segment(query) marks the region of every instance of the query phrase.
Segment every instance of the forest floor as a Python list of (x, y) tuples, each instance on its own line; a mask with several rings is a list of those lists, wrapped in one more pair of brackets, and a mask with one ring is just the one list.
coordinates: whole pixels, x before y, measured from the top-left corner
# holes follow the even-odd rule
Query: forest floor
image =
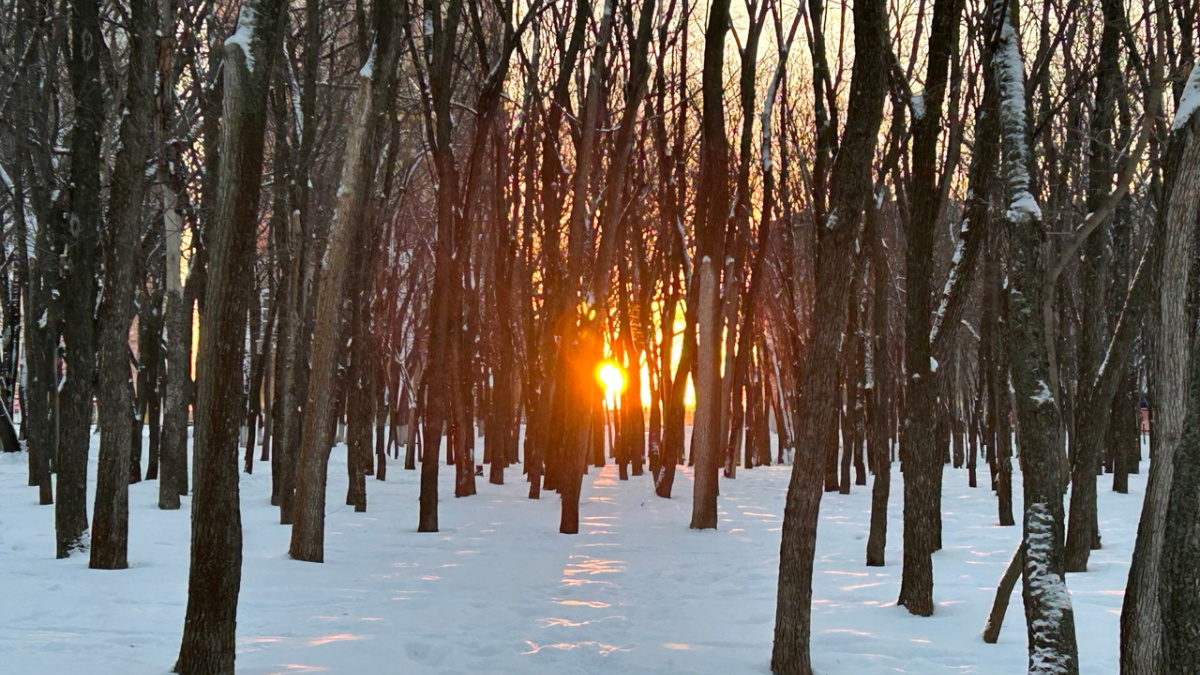
[[(735, 481), (721, 478), (718, 531), (689, 531), (692, 473), (681, 469), (671, 501), (655, 498), (648, 475), (619, 482), (616, 467), (592, 468), (583, 483), (580, 535), (558, 535), (559, 502), (554, 493), (532, 502), (518, 466), (508, 469), (503, 487), (478, 479), (478, 496), (454, 499), (451, 469), (441, 467), (440, 534), (417, 534), (418, 473), (389, 466), (387, 483), (368, 479), (368, 513), (345, 507), (345, 447), (337, 446), (332, 459), (324, 565), (296, 562), (286, 556), (290, 533), (269, 503), (270, 467), (263, 462), (241, 480), (244, 562), (238, 626), (237, 671), (242, 675), (321, 673), (556, 675), (566, 673), (679, 674), (769, 673), (779, 542), (788, 466), (740, 470)], [(946, 469), (944, 485), (944, 549), (935, 555), (935, 616), (917, 619), (895, 604), (900, 582), (903, 477), (894, 470), (886, 567), (863, 566), (870, 507), (870, 488), (855, 486), (851, 495), (825, 494), (822, 504), (814, 583), (812, 654), (817, 672), (862, 675), (901, 673), (1020, 673), (1026, 668), (1025, 625), (1018, 586), (998, 645), (986, 645), (979, 638), (996, 584), (1020, 537), (1020, 526), (1000, 528), (984, 467), (978, 489), (968, 489), (966, 471)], [(53, 508), (36, 506), (36, 489), (26, 487), (26, 456), (2, 454), (0, 463), (0, 671), (17, 675), (134, 675), (167, 673), (177, 654), (186, 602), (190, 501), (174, 513), (157, 510), (157, 482), (131, 485), (130, 570), (90, 571), (85, 556), (54, 561)], [(1091, 572), (1069, 576), (1084, 674), (1117, 673), (1119, 614), (1147, 475), (1131, 475), (1129, 495), (1114, 494), (1108, 477), (1101, 477), (1100, 518), (1104, 547), (1092, 554)], [(93, 446), (88, 500), (94, 496), (96, 450)], [(1020, 509), (1020, 476), (1013, 491)]]

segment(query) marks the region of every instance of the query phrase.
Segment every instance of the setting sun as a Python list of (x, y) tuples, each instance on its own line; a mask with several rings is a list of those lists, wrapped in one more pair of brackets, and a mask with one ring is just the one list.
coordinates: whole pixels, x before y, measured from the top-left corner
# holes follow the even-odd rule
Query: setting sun
[(620, 366), (612, 361), (605, 361), (598, 367), (596, 376), (598, 380), (604, 388), (606, 396), (611, 396), (615, 398), (625, 389), (626, 383), (624, 374)]

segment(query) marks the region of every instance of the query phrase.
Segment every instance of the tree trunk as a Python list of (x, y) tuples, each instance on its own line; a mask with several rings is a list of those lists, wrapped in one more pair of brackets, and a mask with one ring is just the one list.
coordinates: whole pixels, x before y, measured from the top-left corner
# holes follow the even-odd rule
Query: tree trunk
[[(160, 447), (159, 509), (167, 510), (180, 509), (180, 496), (187, 493), (187, 436), (189, 393), (191, 382), (192, 298), (185, 294), (181, 276), (183, 220), (180, 199), (180, 177), (174, 168), (180, 166), (173, 146), (165, 143), (164, 151), (167, 161), (160, 161), (160, 179), (159, 196), (163, 213), (163, 239), (165, 251), (165, 305), (163, 319), (166, 336), (166, 355), (163, 382), (164, 405)], [(174, 108), (174, 71), (172, 45), (168, 44), (161, 54), (166, 57), (159, 62), (159, 112), (164, 134), (170, 132)], [(174, 26), (176, 0), (163, 0), (161, 25)]]
[(151, 0), (134, 0), (131, 4), (129, 69), (127, 77), (127, 108), (121, 122), (115, 166), (110, 191), (107, 234), (104, 249), (104, 294), (99, 309), (100, 385), (98, 393), (100, 436), (100, 447), (90, 567), (96, 569), (123, 569), (127, 567), (130, 453), (133, 442), (131, 416), (135, 410), (130, 381), (129, 341), (130, 325), (134, 312), (134, 285), (132, 261), (139, 239), (146, 182), (144, 167), (150, 150), (149, 126), (144, 122), (153, 115), (154, 99), (155, 51), (153, 41), (155, 12)]
[(224, 44), (225, 95), (222, 123), (219, 177), (213, 214), (205, 229), (205, 246), (209, 256), (205, 306), (200, 326), (194, 455), (196, 470), (187, 610), (179, 658), (173, 670), (181, 675), (226, 675), (234, 671), (236, 611), (241, 579), (242, 535), (238, 486), (238, 439), (244, 404), (242, 381), (246, 308), (257, 224), (266, 113), (266, 96), (274, 55), (278, 51), (284, 4), (278, 0), (246, 0), (239, 11), (237, 30)]
[(1022, 543), (1018, 548), (1002, 576), (998, 585), (992, 608), (989, 614), (983, 633), (983, 641), (988, 644), (995, 644), (998, 640), (1001, 631), (1011, 595), (1016, 583), (1021, 577), (1022, 571), (1025, 565), (1024, 544)]
[[(376, 41), (372, 55), (362, 69), (354, 98), (336, 209), (324, 257), (323, 270), (317, 294), (316, 317), (311, 356), (312, 371), (309, 380), (299, 455), (295, 516), (290, 547), (292, 559), (323, 563), (324, 526), (328, 463), (333, 440), (329, 435), (328, 423), (335, 413), (336, 400), (328, 394), (335, 389), (341, 343), (343, 294), (356, 236), (367, 236), (363, 224), (370, 220), (361, 216), (363, 202), (371, 189), (374, 163), (371, 145), (376, 118), (375, 101), (387, 89), (393, 61), (392, 36), (395, 21), (390, 0), (377, 0), (375, 4)], [(361, 460), (363, 447), (353, 448), (355, 460)], [(365, 510), (365, 488), (360, 507)]]
[[(1185, 357), (1192, 325), (1188, 303), (1197, 204), (1200, 200), (1200, 144), (1197, 140), (1197, 116), (1179, 120), (1178, 112), (1164, 158), (1163, 183), (1156, 226), (1161, 232), (1161, 277), (1156, 290), (1159, 320), (1152, 365), (1153, 451), (1151, 455), (1150, 471), (1121, 618), (1121, 663), (1123, 675), (1137, 675), (1171, 671), (1164, 659), (1167, 636), (1164, 626), (1169, 622), (1187, 622), (1185, 617), (1171, 617), (1162, 600), (1169, 587), (1163, 569), (1169, 503), (1177, 500), (1174, 477), (1176, 448), (1185, 430), (1184, 419), (1188, 400), (1187, 365)], [(1200, 86), (1200, 68), (1193, 68), (1187, 89), (1191, 97)], [(1185, 504), (1191, 486), (1180, 486), (1179, 499)], [(1175, 632), (1170, 639), (1178, 639), (1183, 633)], [(1184, 626), (1174, 625), (1171, 631), (1182, 630)], [(1191, 458), (1181, 461), (1190, 468)]]
[[(698, 396), (693, 435), (696, 443), (697, 459), (695, 473), (692, 516), (690, 525), (691, 529), (717, 529), (717, 507), (719, 452), (723, 446), (719, 427), (720, 381), (717, 358), (720, 346), (719, 326), (720, 318), (717, 312), (717, 276), (715, 266), (710, 258), (704, 257), (700, 264), (700, 297), (698, 326), (699, 346), (697, 369)], [(699, 397), (700, 392), (706, 393), (703, 397)]]
[(917, 616), (930, 616), (934, 611), (932, 553), (940, 547), (942, 457), (946, 451), (937, 432), (938, 366), (932, 354), (932, 266), (934, 237), (941, 199), (938, 183), (937, 149), (942, 127), (942, 110), (948, 81), (949, 67), (963, 5), (960, 0), (934, 0), (928, 49), (929, 59), (921, 105), (913, 104), (912, 213), (907, 235), (906, 264), (905, 362), (907, 379), (907, 417), (903, 434), (906, 453), (904, 465), (904, 531), (902, 581), (898, 603)]
[[(68, 65), (72, 90), (75, 100), (75, 123), (71, 133), (70, 193), (70, 212), (67, 223), (62, 223), (65, 246), (62, 291), (63, 320), (62, 331), (66, 349), (66, 375), (59, 387), (59, 444), (54, 466), (56, 474), (56, 527), (57, 557), (63, 558), (87, 547), (86, 479), (90, 439), (93, 384), (96, 368), (94, 320), (97, 285), (95, 272), (97, 240), (101, 230), (100, 165), (101, 138), (105, 112), (100, 56), (104, 43), (101, 32), (98, 2), (94, 0), (74, 0), (70, 4), (70, 54)], [(121, 452), (129, 452), (127, 442)]]
[[(13, 211), (17, 242), (33, 242), (32, 250), (23, 244), (17, 248), (17, 258), (23, 279), (25, 379), (22, 397), (22, 429), (28, 451), (29, 485), (39, 487), (39, 505), (50, 505), (55, 500), (50, 465), (57, 452), (55, 396), (57, 392), (56, 364), (60, 326), (58, 312), (52, 312), (54, 286), (58, 278), (60, 245), (57, 239), (57, 224), (53, 225), (45, 205), (49, 203), (49, 181), (38, 180), (38, 166), (48, 167), (51, 148), (43, 143), (36, 156), (26, 134), (14, 134), (13, 152), (17, 160), (13, 180)], [(39, 59), (46, 32), (36, 28), (45, 24), (50, 7), (34, 0), (22, 0), (16, 5), (15, 32), (17, 43), (30, 43), (30, 60), (14, 84), (12, 126), (44, 137), (45, 112), (42, 84), (46, 68)], [(44, 224), (33, 233), (28, 230), (31, 221)]]
[(1015, 4), (1008, 8), (1002, 3), (996, 5), (994, 22), (1000, 33), (992, 64), (1000, 95), (1001, 147), (1008, 205), (1007, 220), (1012, 252), (1009, 293), (1011, 312), (1009, 316), (1010, 345), (1024, 484), (1024, 593), (1029, 650), (1029, 673), (1073, 675), (1079, 672), (1073, 613), (1065, 582), (1063, 551), (1064, 519), (1058, 445), (1059, 417), (1057, 404), (1047, 384), (1050, 379), (1046, 327), (1041, 318), (1042, 285), (1045, 275), (1041, 249), (1046, 236), (1039, 207), (1029, 190), (1030, 157), (1023, 61), (1020, 53)]
[(870, 523), (866, 552), (866, 566), (884, 567), (887, 533), (887, 513), (890, 494), (891, 468), (889, 429), (890, 425), (889, 415), (891, 380), (891, 363), (888, 338), (888, 314), (890, 303), (889, 289), (890, 281), (886, 247), (882, 229), (881, 215), (876, 208), (868, 207), (868, 214), (873, 292), (873, 327), (871, 332), (872, 360), (871, 386), (868, 390), (869, 420), (867, 447), (874, 476), (872, 490)]
[(820, 254), (816, 262), (816, 295), (805, 368), (794, 375), (802, 385), (800, 399), (802, 427), (786, 498), (780, 555), (780, 568), (771, 670), (777, 675), (809, 675), (812, 671), (809, 650), (813, 563), (821, 490), (821, 454), (812, 451), (827, 434), (826, 408), (837, 392), (837, 355), (846, 325), (851, 270), (846, 263), (853, 255), (863, 208), (871, 195), (871, 164), (881, 119), (886, 83), (886, 8), (882, 0), (868, 0), (856, 3), (853, 10), (855, 55), (844, 139), (831, 175), (832, 207), (821, 228)]

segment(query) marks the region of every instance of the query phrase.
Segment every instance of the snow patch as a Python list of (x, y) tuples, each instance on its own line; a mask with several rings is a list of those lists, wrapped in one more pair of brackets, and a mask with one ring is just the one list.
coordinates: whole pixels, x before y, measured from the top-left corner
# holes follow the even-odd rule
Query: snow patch
[(224, 44), (227, 49), (233, 46), (239, 47), (243, 52), (248, 70), (254, 71), (254, 60), (251, 48), (256, 25), (256, 14), (253, 4), (243, 3), (239, 11), (236, 31), (230, 37), (225, 40)]
[(1037, 391), (1029, 398), (1039, 405), (1053, 405), (1054, 401), (1054, 398), (1047, 385), (1044, 380), (1039, 380)]
[(925, 116), (926, 112), (926, 108), (924, 98), (924, 93), (914, 94), (910, 100), (910, 105), (912, 117), (914, 121), (922, 120)]
[(1177, 107), (1172, 127), (1173, 131), (1179, 131), (1195, 114), (1200, 107), (1200, 63), (1193, 67)]
[(1014, 193), (1008, 212), (1008, 218), (1015, 221), (1027, 218), (1030, 219), (1040, 220), (1042, 216), (1040, 208), (1031, 193), (1024, 189)]
[(377, 44), (372, 44), (372, 46), (368, 58), (360, 70), (360, 77), (370, 80), (373, 79), (373, 70), (377, 49)]
[(1011, 196), (1007, 217), (1014, 222), (1027, 222), (1032, 219), (1041, 219), (1041, 210), (1030, 191), (1029, 162), (1029, 147), (1027, 139), (1026, 103), (1023, 62), (1019, 47), (1019, 39), (1008, 15), (1001, 29), (1000, 42), (994, 57), (994, 68), (1000, 93), (1000, 118), (1002, 133), (1004, 137), (1003, 164)]
[(1049, 568), (1054, 545), (1054, 516), (1047, 504), (1038, 502), (1029, 505), (1026, 516), (1026, 580), (1032, 601), (1044, 608), (1043, 616), (1034, 619), (1030, 627), (1033, 635), (1029, 658), (1029, 672), (1050, 675), (1069, 672), (1068, 656), (1059, 649), (1058, 631), (1066, 613), (1071, 612), (1071, 601), (1064, 579)]

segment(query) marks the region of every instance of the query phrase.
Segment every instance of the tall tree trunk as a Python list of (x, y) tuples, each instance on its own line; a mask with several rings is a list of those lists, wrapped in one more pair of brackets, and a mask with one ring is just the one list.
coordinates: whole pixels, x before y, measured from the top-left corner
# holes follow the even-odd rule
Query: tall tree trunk
[(887, 22), (885, 4), (880, 0), (867, 0), (855, 4), (853, 12), (856, 51), (844, 139), (831, 175), (831, 208), (820, 229), (820, 254), (816, 262), (816, 302), (812, 316), (805, 368), (793, 374), (802, 387), (800, 397), (802, 428), (786, 497), (780, 557), (780, 568), (771, 670), (777, 675), (809, 675), (812, 671), (809, 650), (811, 623), (812, 576), (821, 488), (821, 455), (813, 451), (827, 434), (826, 407), (837, 389), (837, 353), (846, 325), (851, 269), (846, 263), (853, 255), (865, 203), (871, 196), (871, 170), (886, 88)]
[[(1079, 381), (1075, 411), (1075, 422), (1070, 439), (1073, 446), (1069, 522), (1065, 547), (1066, 569), (1070, 572), (1086, 571), (1093, 540), (1099, 540), (1099, 533), (1094, 527), (1097, 517), (1097, 471), (1108, 430), (1112, 397), (1106, 397), (1095, 384), (1102, 378), (1105, 366), (1115, 370), (1125, 359), (1115, 359), (1109, 366), (1104, 349), (1108, 334), (1108, 309), (1105, 299), (1108, 285), (1119, 287), (1127, 285), (1125, 277), (1108, 282), (1115, 272), (1107, 254), (1105, 237), (1094, 234), (1084, 243), (1079, 271), (1081, 291), (1079, 345)], [(1112, 183), (1112, 126), (1116, 98), (1120, 85), (1120, 41), (1124, 14), (1123, 3), (1118, 0), (1105, 0), (1102, 4), (1104, 20), (1097, 67), (1094, 110), (1092, 114), (1087, 193), (1087, 207), (1090, 214), (1101, 208)]]
[[(100, 174), (100, 149), (105, 107), (102, 86), (100, 56), (104, 43), (100, 28), (99, 6), (97, 0), (73, 0), (70, 4), (70, 56), (67, 63), (75, 102), (75, 123), (71, 133), (70, 210), (67, 223), (63, 223), (65, 248), (62, 290), (63, 320), (62, 331), (66, 349), (66, 379), (59, 386), (59, 440), (56, 461), (56, 527), (57, 557), (62, 558), (87, 547), (86, 478), (90, 440), (93, 382), (96, 371), (94, 329), (96, 290), (96, 247), (101, 227)], [(129, 451), (127, 442), (122, 451)]]
[(104, 249), (104, 294), (99, 307), (100, 386), (98, 392), (100, 436), (100, 447), (90, 568), (99, 569), (123, 569), (127, 567), (129, 466), (132, 441), (134, 403), (130, 386), (129, 335), (134, 306), (133, 260), (139, 239), (146, 188), (145, 167), (151, 141), (147, 119), (153, 115), (154, 102), (155, 51), (153, 41), (155, 14), (152, 0), (132, 0), (129, 26), (130, 52), (127, 79), (127, 106), (120, 125), (119, 144), (110, 191), (107, 234)]
[(720, 437), (719, 420), (719, 374), (717, 356), (719, 349), (719, 316), (717, 310), (717, 273), (711, 257), (704, 257), (700, 263), (700, 298), (698, 327), (699, 347), (697, 366), (697, 382), (710, 389), (702, 407), (698, 399), (694, 427), (694, 437), (698, 441), (691, 523), (691, 529), (717, 529), (717, 502)]
[(891, 467), (889, 429), (890, 425), (889, 413), (891, 380), (891, 363), (888, 338), (888, 313), (890, 305), (890, 278), (886, 247), (882, 229), (882, 216), (877, 209), (870, 206), (867, 216), (873, 290), (873, 327), (871, 331), (872, 361), (871, 386), (868, 390), (869, 420), (867, 447), (874, 476), (872, 491), (870, 524), (866, 552), (866, 566), (884, 567), (887, 533), (887, 515), (891, 478)]
[[(1122, 673), (1197, 672), (1196, 616), (1174, 614), (1195, 611), (1197, 581), (1195, 561), (1197, 502), (1197, 417), (1200, 412), (1195, 338), (1192, 334), (1195, 313), (1188, 300), (1195, 286), (1193, 256), (1198, 205), (1200, 201), (1200, 117), (1195, 110), (1200, 91), (1200, 68), (1193, 68), (1176, 113), (1164, 160), (1163, 183), (1156, 226), (1162, 233), (1162, 274), (1158, 290), (1159, 322), (1154, 358), (1154, 449), (1122, 617)], [(1189, 341), (1192, 364), (1188, 370)]]
[(912, 210), (907, 236), (906, 271), (905, 357), (908, 378), (907, 413), (903, 435), (906, 452), (904, 467), (904, 530), (902, 583), (898, 603), (916, 616), (930, 616), (934, 611), (932, 553), (939, 548), (941, 509), (940, 477), (946, 448), (940, 446), (940, 436), (936, 433), (939, 371), (932, 352), (932, 266), (934, 237), (940, 206), (937, 159), (950, 61), (958, 35), (956, 30), (963, 4), (962, 0), (935, 0), (928, 48), (929, 56), (924, 91), (913, 104), (913, 137), (911, 194)]
[(246, 284), (251, 277), (261, 183), (267, 91), (274, 57), (279, 48), (284, 7), (280, 0), (245, 0), (239, 12), (237, 30), (224, 44), (224, 91), (219, 176), (212, 217), (205, 229), (205, 246), (209, 256), (205, 306), (200, 325), (194, 452), (196, 466), (187, 610), (179, 657), (173, 670), (181, 675), (223, 675), (234, 671), (236, 613), (241, 580), (242, 538), (238, 484), (238, 439), (244, 404), (242, 376), (248, 295)]
[(1024, 71), (1017, 29), (1016, 4), (997, 3), (993, 25), (998, 29), (998, 42), (992, 63), (1000, 95), (1001, 148), (1008, 208), (1005, 222), (1010, 233), (1012, 263), (1008, 296), (1011, 310), (1009, 317), (1010, 345), (1024, 484), (1024, 594), (1029, 650), (1029, 673), (1071, 675), (1079, 672), (1073, 613), (1065, 582), (1063, 551), (1064, 519), (1058, 445), (1059, 420), (1058, 406), (1049, 388), (1049, 356), (1040, 312), (1044, 274), (1042, 249), (1046, 235), (1038, 205), (1030, 191), (1030, 157)]
[[(53, 287), (58, 277), (59, 247), (55, 225), (51, 225), (49, 213), (50, 181), (37, 180), (38, 167), (52, 167), (48, 157), (51, 149), (42, 144), (39, 161), (35, 161), (32, 144), (25, 134), (17, 133), (14, 138), (13, 151), (17, 161), (13, 177), (13, 213), (17, 241), (22, 242), (17, 251), (17, 258), (23, 279), (25, 376), (22, 423), (28, 451), (29, 485), (39, 487), (39, 505), (51, 505), (54, 499), (50, 465), (57, 451), (55, 398), (57, 391), (55, 368), (60, 324), (57, 311), (51, 312)], [(37, 27), (45, 24), (50, 5), (36, 0), (21, 0), (16, 6), (15, 34), (18, 44), (28, 43), (30, 59), (14, 84), (12, 122), (15, 129), (28, 129), (42, 137), (45, 123), (43, 85), (47, 83), (40, 57), (46, 33)], [(30, 234), (30, 223), (37, 231)], [(32, 236), (33, 248), (27, 245)]]
[(336, 209), (325, 254), (322, 276), (317, 294), (316, 317), (311, 356), (312, 369), (308, 389), (300, 448), (295, 515), (289, 555), (298, 560), (323, 563), (324, 525), (328, 462), (333, 440), (329, 435), (329, 421), (334, 414), (336, 401), (328, 394), (335, 389), (341, 341), (343, 292), (356, 236), (367, 236), (363, 224), (371, 219), (361, 217), (363, 201), (371, 189), (374, 164), (371, 148), (377, 118), (375, 106), (387, 89), (394, 57), (392, 37), (395, 19), (390, 0), (375, 0), (375, 43), (372, 54), (362, 68), (354, 98)]
[[(160, 447), (159, 509), (180, 509), (180, 495), (186, 493), (187, 479), (187, 445), (188, 393), (191, 382), (192, 303), (190, 297), (185, 295), (181, 276), (183, 220), (180, 201), (180, 177), (176, 169), (180, 165), (174, 145), (164, 143), (161, 149), (165, 160), (160, 160), (158, 193), (163, 214), (162, 236), (165, 252), (165, 302), (163, 321), (166, 337), (165, 372), (163, 376), (163, 408)], [(158, 65), (158, 106), (163, 139), (168, 138), (173, 128), (175, 100), (174, 31), (163, 31), (165, 36)], [(175, 0), (160, 0), (161, 26), (175, 26)]]

